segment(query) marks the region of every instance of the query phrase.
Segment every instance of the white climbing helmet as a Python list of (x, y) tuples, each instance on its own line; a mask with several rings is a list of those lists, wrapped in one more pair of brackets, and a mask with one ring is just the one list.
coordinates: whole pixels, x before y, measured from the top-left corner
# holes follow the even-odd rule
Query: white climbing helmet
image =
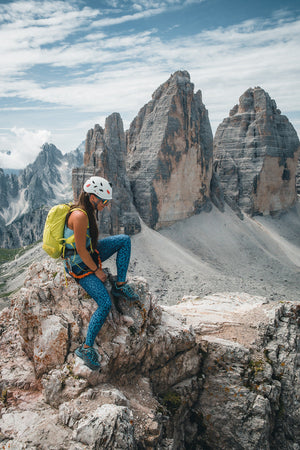
[(98, 197), (104, 200), (111, 200), (112, 198), (112, 187), (110, 183), (105, 179), (101, 177), (96, 176), (92, 176), (85, 182), (83, 190), (87, 193), (94, 194)]

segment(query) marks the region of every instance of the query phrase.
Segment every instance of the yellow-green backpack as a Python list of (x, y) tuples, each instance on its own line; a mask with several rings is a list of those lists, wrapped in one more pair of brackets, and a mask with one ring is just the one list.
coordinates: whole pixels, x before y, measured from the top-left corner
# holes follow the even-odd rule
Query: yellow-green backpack
[[(71, 204), (59, 204), (51, 208), (47, 216), (45, 223), (43, 234), (43, 243), (42, 247), (47, 254), (53, 258), (57, 259), (64, 254), (64, 249), (66, 244), (70, 244), (75, 243), (74, 234), (65, 240), (63, 236), (64, 232), (64, 228), (67, 214), (70, 210)], [(74, 208), (74, 210), (80, 210), (87, 214), (83, 209), (79, 208)]]

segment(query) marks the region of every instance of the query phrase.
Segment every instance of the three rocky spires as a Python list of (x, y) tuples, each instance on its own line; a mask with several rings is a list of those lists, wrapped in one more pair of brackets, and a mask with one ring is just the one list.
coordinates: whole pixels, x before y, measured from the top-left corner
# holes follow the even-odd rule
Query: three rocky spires
[(296, 180), (300, 150), (299, 139), (293, 126), (277, 107), (275, 101), (260, 87), (250, 88), (240, 97), (239, 102), (218, 127), (214, 140), (207, 111), (202, 101), (201, 90), (195, 92), (187, 71), (177, 71), (153, 93), (152, 98), (139, 112), (125, 134), (122, 120), (118, 112), (107, 117), (104, 129), (98, 125), (88, 131), (85, 146), (84, 167), (73, 169), (72, 180), (74, 197), (77, 197), (87, 176), (100, 175), (110, 180), (114, 188), (114, 201), (110, 209), (102, 214), (100, 226), (104, 233), (124, 232), (134, 234), (140, 230), (140, 217), (148, 226), (157, 229), (211, 208), (212, 202), (222, 210), (226, 202), (242, 216), (243, 212), (250, 214), (273, 214), (286, 210), (296, 202), (297, 196)]

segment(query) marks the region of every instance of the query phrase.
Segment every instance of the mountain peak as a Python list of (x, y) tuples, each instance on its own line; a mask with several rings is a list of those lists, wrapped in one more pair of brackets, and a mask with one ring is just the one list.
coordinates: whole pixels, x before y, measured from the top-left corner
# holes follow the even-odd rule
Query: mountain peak
[[(145, 105), (131, 124), (127, 136), (127, 164), (136, 207), (144, 222), (148, 225), (157, 229), (192, 215), (207, 207), (209, 202), (212, 159), (212, 134), (207, 111), (198, 92), (194, 95), (194, 85), (190, 81), (190, 77), (187, 71), (177, 71), (155, 91), (150, 102)], [(186, 174), (190, 175), (188, 184), (186, 180)]]
[(190, 75), (188, 71), (184, 70), (179, 70), (172, 74), (170, 78), (170, 79), (174, 79), (178, 82), (186, 81), (190, 81)]
[(254, 88), (250, 88), (245, 91), (239, 99), (239, 105), (235, 108), (235, 113), (253, 112), (258, 113), (256, 112), (268, 111), (272, 114), (280, 114), (281, 112), (277, 108), (276, 102), (270, 96), (265, 90), (258, 86)]

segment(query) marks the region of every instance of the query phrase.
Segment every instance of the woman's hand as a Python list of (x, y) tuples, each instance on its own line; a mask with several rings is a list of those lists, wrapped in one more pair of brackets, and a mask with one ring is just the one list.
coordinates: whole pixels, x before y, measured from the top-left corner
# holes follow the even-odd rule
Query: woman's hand
[(106, 274), (102, 269), (99, 268), (94, 272), (97, 277), (104, 283), (107, 279), (107, 275)]

